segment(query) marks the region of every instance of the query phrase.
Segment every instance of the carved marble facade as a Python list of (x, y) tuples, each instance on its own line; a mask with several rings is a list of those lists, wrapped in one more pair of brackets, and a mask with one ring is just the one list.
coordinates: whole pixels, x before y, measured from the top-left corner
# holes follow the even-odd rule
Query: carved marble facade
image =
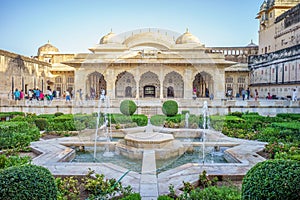
[(71, 60), (63, 63), (76, 68), (75, 75), (75, 80), (76, 90), (81, 89), (83, 90), (87, 98), (98, 98), (103, 88), (111, 98), (192, 98), (194, 87), (198, 97), (207, 97), (207, 92), (214, 95), (215, 98), (223, 98), (225, 93), (224, 83), (225, 81), (225, 68), (235, 64), (234, 62), (226, 61), (222, 53), (211, 53), (207, 52), (205, 46), (200, 43), (199, 39), (187, 31), (181, 35), (171, 33), (161, 29), (143, 29), (117, 35), (112, 32), (101, 38), (100, 42), (94, 47), (90, 49), (93, 53), (78, 54)]

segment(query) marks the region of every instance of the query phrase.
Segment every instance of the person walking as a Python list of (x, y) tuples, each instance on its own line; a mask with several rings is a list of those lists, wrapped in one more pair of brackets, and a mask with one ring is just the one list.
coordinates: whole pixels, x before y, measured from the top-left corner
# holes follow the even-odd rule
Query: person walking
[(256, 88), (255, 90), (255, 101), (257, 101), (258, 97), (258, 92)]
[(242, 96), (243, 102), (245, 100), (246, 92), (243, 88), (242, 90)]
[(14, 94), (14, 99), (17, 100), (15, 101), (20, 100), (20, 92), (16, 87)]
[(297, 90), (295, 89), (293, 89), (292, 97), (292, 101), (297, 101)]
[(66, 101), (67, 103), (69, 101), (70, 103), (71, 99), (70, 92), (69, 91), (65, 91), (65, 95)]
[(250, 90), (251, 89), (247, 88), (247, 100), (249, 100), (250, 96)]

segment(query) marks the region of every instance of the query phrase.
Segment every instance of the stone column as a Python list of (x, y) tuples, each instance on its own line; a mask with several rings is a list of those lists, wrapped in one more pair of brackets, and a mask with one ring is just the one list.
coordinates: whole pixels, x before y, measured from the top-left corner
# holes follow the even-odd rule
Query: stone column
[(184, 82), (184, 94), (183, 98), (186, 99), (192, 99), (193, 86), (193, 82), (194, 78), (192, 76), (192, 71), (189, 69), (185, 69), (183, 78)]
[(115, 89), (116, 91), (115, 85), (116, 77), (114, 75), (114, 70), (112, 69), (107, 69), (106, 74), (104, 76), (106, 77), (104, 77), (106, 81), (107, 86), (106, 89), (107, 87), (106, 95), (110, 97), (110, 99), (115, 99)]
[(225, 80), (225, 72), (223, 67), (216, 67), (215, 69), (216, 71), (212, 73), (213, 77), (214, 85), (214, 98), (219, 99), (221, 99), (225, 97), (224, 90), (225, 92), (225, 84), (224, 86)]
[(136, 99), (139, 99), (140, 97), (140, 82), (139, 84), (140, 80), (140, 75), (141, 77), (139, 67), (135, 65), (135, 69), (133, 75), (134, 75), (134, 79), (136, 82)]

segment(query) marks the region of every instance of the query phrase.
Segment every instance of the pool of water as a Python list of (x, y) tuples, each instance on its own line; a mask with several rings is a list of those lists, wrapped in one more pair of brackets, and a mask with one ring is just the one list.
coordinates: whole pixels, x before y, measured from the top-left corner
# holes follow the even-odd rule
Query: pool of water
[[(189, 163), (203, 163), (203, 156), (201, 147), (197, 147), (196, 149), (195, 147), (193, 152), (187, 152), (183, 154), (183, 155), (179, 157), (162, 160), (156, 160), (157, 173), (160, 173), (180, 166)], [(205, 154), (204, 163), (228, 163), (228, 162), (224, 157), (224, 151), (229, 147), (220, 147), (220, 151), (214, 152), (215, 151), (207, 152)]]
[(142, 160), (135, 159), (131, 159), (124, 156), (113, 153), (113, 157), (107, 157), (103, 156), (104, 152), (104, 148), (98, 148), (97, 151), (96, 155), (96, 159), (94, 159), (94, 151), (92, 147), (86, 147), (85, 152), (81, 152), (77, 150), (75, 158), (70, 162), (88, 162), (107, 163), (111, 163), (125, 168), (129, 170), (141, 173), (142, 165)]

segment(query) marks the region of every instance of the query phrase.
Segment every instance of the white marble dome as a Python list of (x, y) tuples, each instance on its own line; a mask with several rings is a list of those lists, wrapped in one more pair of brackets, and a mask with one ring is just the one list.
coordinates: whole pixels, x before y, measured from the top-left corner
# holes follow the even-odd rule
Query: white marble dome
[(200, 40), (195, 36), (192, 34), (187, 30), (185, 30), (187, 31), (176, 39), (176, 44), (200, 44)]
[(101, 38), (99, 44), (110, 44), (117, 43), (121, 43), (118, 39), (117, 35), (111, 31), (112, 32), (110, 32), (106, 35)]

